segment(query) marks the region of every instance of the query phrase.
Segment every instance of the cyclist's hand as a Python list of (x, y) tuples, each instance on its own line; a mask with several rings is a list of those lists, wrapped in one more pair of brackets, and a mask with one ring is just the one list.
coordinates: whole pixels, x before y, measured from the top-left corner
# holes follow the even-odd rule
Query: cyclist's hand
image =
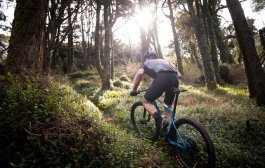
[(177, 75), (180, 80), (182, 78), (182, 74), (180, 73), (177, 74)]
[(137, 91), (131, 91), (130, 94), (130, 96), (137, 96), (138, 92), (137, 94)]

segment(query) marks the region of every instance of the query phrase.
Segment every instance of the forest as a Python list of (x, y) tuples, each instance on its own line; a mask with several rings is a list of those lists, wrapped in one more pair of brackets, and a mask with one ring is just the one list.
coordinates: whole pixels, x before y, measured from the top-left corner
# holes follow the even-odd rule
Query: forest
[[(249, 3), (252, 12), (264, 18), (265, 0), (41, 0), (0, 0), (0, 167), (155, 167), (221, 167), (234, 167), (259, 168), (264, 167), (265, 143), (265, 23), (249, 16), (244, 7)], [(133, 89), (138, 71), (146, 61), (144, 57), (147, 50), (156, 53), (157, 58), (165, 60), (181, 74), (179, 87), (188, 91), (180, 94), (175, 118), (190, 118), (198, 121), (209, 135), (214, 149), (214, 165), (202, 166), (200, 162), (204, 156), (197, 156), (199, 162), (192, 166), (184, 165), (178, 149), (167, 142), (167, 137), (160, 137), (154, 141), (139, 135), (132, 120), (132, 106), (135, 102), (144, 100), (144, 92), (133, 97), (129, 95)], [(138, 90), (147, 89), (154, 80), (144, 73)], [(189, 154), (187, 160), (193, 160)]]

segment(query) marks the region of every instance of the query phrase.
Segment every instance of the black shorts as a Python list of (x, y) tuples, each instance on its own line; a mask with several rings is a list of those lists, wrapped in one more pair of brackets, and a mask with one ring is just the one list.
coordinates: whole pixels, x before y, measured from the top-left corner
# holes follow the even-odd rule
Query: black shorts
[(174, 92), (173, 88), (179, 86), (179, 82), (178, 80), (177, 73), (171, 72), (159, 72), (154, 79), (151, 85), (146, 92), (144, 96), (146, 100), (150, 101), (152, 102), (158, 98), (165, 92), (165, 96), (164, 101), (167, 105), (171, 105), (174, 99)]

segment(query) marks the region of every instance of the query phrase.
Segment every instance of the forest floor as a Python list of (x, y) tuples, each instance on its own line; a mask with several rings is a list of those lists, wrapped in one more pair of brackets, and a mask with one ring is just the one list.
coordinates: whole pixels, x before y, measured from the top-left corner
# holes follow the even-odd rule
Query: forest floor
[[(188, 117), (193, 118), (202, 123), (210, 135), (215, 146), (217, 161), (217, 167), (264, 167), (263, 156), (265, 156), (265, 128), (265, 109), (260, 107), (256, 107), (255, 101), (248, 98), (247, 86), (243, 85), (232, 85), (218, 86), (218, 90), (211, 92), (207, 91), (205, 87), (188, 85), (181, 85), (182, 88), (188, 89), (188, 93), (184, 93), (180, 96), (179, 105), (177, 109), (177, 117)], [(143, 95), (135, 97), (130, 97), (129, 93), (131, 86), (131, 76), (118, 74), (114, 81), (114, 89), (110, 91), (102, 91), (98, 89), (100, 82), (99, 78), (94, 74), (90, 72), (82, 72), (82, 75), (77, 73), (70, 75), (71, 86), (79, 93), (87, 97), (102, 111), (105, 121), (110, 123), (120, 130), (125, 130), (137, 137), (130, 122), (130, 109), (133, 102), (141, 100)], [(154, 143), (149, 142), (149, 145), (153, 146), (161, 151), (165, 153), (165, 157), (168, 157), (169, 146), (165, 145), (164, 138)], [(176, 167), (174, 161), (163, 164), (169, 167)], [(247, 127), (246, 122), (251, 119), (251, 130)], [(168, 164), (174, 163), (172, 166)], [(92, 77), (94, 80), (90, 81)], [(259, 120), (257, 123), (255, 120)]]
[[(105, 91), (100, 89), (101, 81), (96, 70), (74, 72), (65, 77), (59, 76), (53, 76), (53, 81), (50, 86), (43, 86), (36, 78), (15, 75), (8, 73), (0, 76), (0, 167), (6, 167), (164, 167), (180, 167), (178, 161), (172, 154), (172, 148), (161, 138), (154, 142), (150, 141), (139, 136), (133, 128), (130, 118), (130, 110), (133, 103), (142, 100), (143, 94), (134, 97), (128, 96), (132, 86), (134, 69), (126, 67), (116, 72), (116, 77), (113, 82), (113, 89)], [(177, 111), (177, 118), (186, 117), (192, 118), (202, 123), (209, 134), (214, 144), (216, 153), (216, 167), (265, 167), (264, 159), (265, 153), (265, 108), (257, 107), (254, 100), (248, 98), (247, 85), (229, 85), (219, 86), (215, 91), (209, 92), (204, 86), (181, 84), (180, 87), (189, 90), (180, 95)], [(150, 82), (149, 78), (144, 78), (141, 87), (146, 88)], [(250, 127), (247, 127), (247, 123), (250, 119)]]

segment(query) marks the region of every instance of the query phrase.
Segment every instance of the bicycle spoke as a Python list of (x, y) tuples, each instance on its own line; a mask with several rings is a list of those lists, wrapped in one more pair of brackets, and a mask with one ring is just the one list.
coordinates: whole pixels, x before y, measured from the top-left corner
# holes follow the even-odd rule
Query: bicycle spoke
[(175, 156), (177, 157), (179, 161), (183, 164), (184, 167), (210, 167), (214, 164), (214, 160), (215, 156), (213, 146), (206, 131), (202, 128), (200, 124), (199, 124), (193, 120), (189, 119), (183, 119), (179, 122), (181, 123), (176, 123), (176, 125), (177, 129), (178, 127), (177, 134), (175, 129), (174, 128), (175, 133), (174, 134), (171, 130), (171, 134), (173, 133), (173, 137), (176, 142), (183, 146), (186, 146), (186, 149), (182, 149), (178, 147), (173, 147)]
[(153, 117), (146, 111), (141, 103), (139, 103), (134, 106), (133, 107), (132, 113), (131, 115), (134, 127), (139, 134), (146, 138), (153, 140), (157, 136), (156, 127), (155, 121)]

